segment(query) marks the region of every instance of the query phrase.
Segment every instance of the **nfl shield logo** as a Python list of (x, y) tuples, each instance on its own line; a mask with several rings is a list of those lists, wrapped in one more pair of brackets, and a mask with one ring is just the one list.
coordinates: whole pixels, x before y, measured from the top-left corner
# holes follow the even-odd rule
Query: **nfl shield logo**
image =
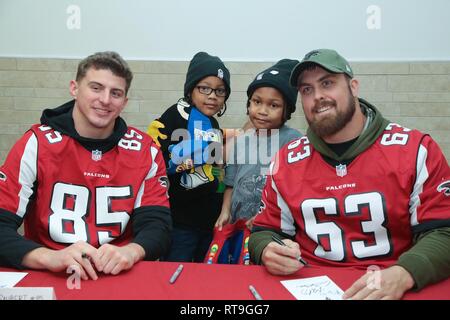
[(342, 177), (343, 177), (347, 174), (347, 170), (346, 165), (340, 164), (336, 166), (336, 172), (337, 176)]
[(93, 150), (92, 153), (92, 160), (97, 161), (101, 160), (102, 156), (102, 151), (98, 150)]

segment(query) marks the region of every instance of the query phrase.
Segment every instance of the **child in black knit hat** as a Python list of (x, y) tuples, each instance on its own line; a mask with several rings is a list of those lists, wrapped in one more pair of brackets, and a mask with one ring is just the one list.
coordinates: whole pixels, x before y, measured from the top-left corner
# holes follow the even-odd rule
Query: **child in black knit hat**
[(166, 163), (169, 181), (169, 197), (173, 221), (172, 242), (170, 252), (163, 260), (171, 261), (202, 262), (211, 240), (214, 224), (220, 212), (222, 203), (223, 193), (218, 193), (218, 179), (214, 173), (222, 159), (222, 137), (218, 123), (214, 115), (222, 116), (226, 109), (226, 101), (230, 94), (230, 73), (220, 58), (204, 52), (198, 52), (191, 60), (187, 71), (183, 97), (149, 125), (148, 133), (161, 148)]
[(224, 182), (226, 187), (221, 213), (215, 224), (219, 231), (229, 222), (233, 223), (240, 219), (245, 219), (250, 229), (254, 218), (259, 211), (261, 204), (262, 191), (266, 181), (266, 174), (271, 160), (278, 150), (288, 142), (301, 136), (300, 132), (285, 125), (286, 121), (290, 119), (296, 108), (297, 92), (296, 88), (290, 86), (289, 81), (290, 73), (299, 61), (296, 60), (284, 59), (258, 74), (248, 87), (247, 113), (253, 128), (227, 142), (227, 163)]

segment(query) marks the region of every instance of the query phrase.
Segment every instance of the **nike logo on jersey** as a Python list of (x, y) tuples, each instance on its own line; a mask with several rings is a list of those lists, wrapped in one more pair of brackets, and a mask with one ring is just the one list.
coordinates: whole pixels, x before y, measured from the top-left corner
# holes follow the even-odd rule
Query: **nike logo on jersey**
[(445, 181), (438, 186), (437, 189), (438, 192), (444, 192), (442, 193), (446, 196), (450, 196), (450, 180), (446, 181)]
[(6, 181), (7, 177), (6, 174), (0, 171), (0, 181)]

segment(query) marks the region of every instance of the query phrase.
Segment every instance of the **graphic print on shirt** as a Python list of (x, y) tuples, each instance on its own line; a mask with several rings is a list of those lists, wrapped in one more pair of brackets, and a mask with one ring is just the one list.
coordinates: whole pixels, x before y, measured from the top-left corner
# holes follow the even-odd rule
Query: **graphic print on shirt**
[(260, 198), (266, 182), (266, 176), (262, 175), (253, 175), (249, 176), (245, 176), (235, 183), (239, 186), (235, 187), (239, 192), (240, 201), (236, 203), (232, 203), (231, 212), (235, 212), (246, 213), (248, 218), (253, 216), (260, 211), (261, 203)]

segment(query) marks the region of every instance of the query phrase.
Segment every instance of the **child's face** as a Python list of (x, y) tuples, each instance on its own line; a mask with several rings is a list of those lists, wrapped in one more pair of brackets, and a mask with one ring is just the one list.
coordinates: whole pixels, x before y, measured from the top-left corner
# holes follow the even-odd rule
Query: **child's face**
[(283, 123), (283, 118), (285, 103), (283, 96), (277, 89), (270, 87), (261, 87), (254, 91), (250, 99), (250, 104), (248, 110), (250, 120), (256, 129), (273, 129), (280, 128)]
[[(224, 105), (226, 93), (226, 88), (223, 81), (219, 78), (215, 76), (208, 76), (197, 83), (192, 92), (191, 97), (193, 103), (204, 115), (208, 116), (212, 116), (218, 113)], [(216, 90), (211, 91), (210, 94), (200, 93), (202, 92), (211, 90), (207, 88), (211, 88)]]

